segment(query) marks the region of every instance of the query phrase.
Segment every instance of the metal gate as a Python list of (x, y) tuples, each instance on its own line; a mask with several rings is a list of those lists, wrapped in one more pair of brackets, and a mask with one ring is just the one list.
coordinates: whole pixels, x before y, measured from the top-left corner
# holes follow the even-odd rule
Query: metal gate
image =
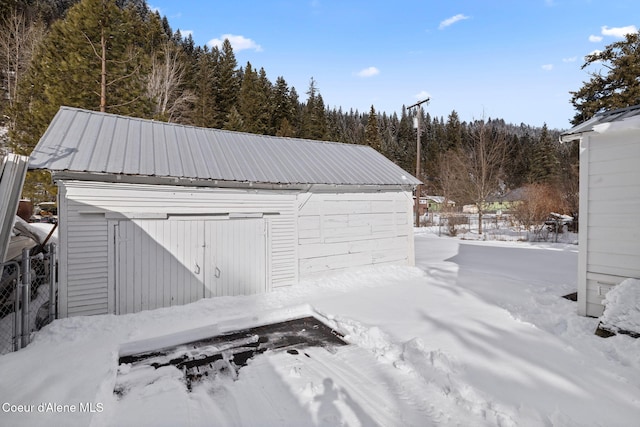
[(0, 264), (0, 354), (4, 354), (21, 349), (30, 343), (31, 334), (52, 321), (56, 316), (57, 267), (56, 258), (56, 244), (49, 244), (38, 254), (32, 255), (25, 248), (20, 259)]

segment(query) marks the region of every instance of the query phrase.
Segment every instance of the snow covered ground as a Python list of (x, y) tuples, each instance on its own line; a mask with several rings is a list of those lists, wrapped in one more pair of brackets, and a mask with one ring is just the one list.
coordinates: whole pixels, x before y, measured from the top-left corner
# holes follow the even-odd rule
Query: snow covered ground
[[(41, 330), (26, 349), (0, 357), (0, 425), (135, 426), (264, 425), (497, 426), (632, 426), (640, 421), (640, 340), (624, 335), (604, 339), (593, 335), (599, 320), (577, 316), (575, 303), (561, 297), (576, 290), (577, 245), (468, 241), (436, 235), (421, 229), (416, 234), (416, 267), (379, 267), (340, 274), (263, 295), (206, 299), (190, 305), (123, 316), (99, 316), (58, 320)], [(179, 339), (214, 335), (260, 323), (289, 319), (312, 313), (342, 333), (350, 345), (332, 348), (308, 348), (298, 354), (267, 352), (252, 359), (236, 375), (218, 375), (187, 390), (182, 372), (171, 366), (139, 372), (127, 365), (118, 366), (119, 352), (165, 345)], [(121, 398), (113, 393), (117, 382), (128, 391)]]

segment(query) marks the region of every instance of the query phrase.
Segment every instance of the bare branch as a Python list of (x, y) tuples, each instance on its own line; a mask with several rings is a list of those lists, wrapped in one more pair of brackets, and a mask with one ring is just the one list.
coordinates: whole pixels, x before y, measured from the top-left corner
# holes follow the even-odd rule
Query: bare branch
[(96, 57), (100, 60), (102, 60), (102, 56), (97, 51), (95, 46), (91, 40), (87, 35), (85, 32), (81, 31), (82, 34), (86, 39), (89, 43)]

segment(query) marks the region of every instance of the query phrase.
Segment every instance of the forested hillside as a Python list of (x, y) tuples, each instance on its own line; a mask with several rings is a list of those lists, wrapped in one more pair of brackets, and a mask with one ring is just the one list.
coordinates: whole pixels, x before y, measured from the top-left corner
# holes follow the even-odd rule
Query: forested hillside
[[(411, 173), (416, 171), (416, 130), (414, 126), (415, 109), (410, 111), (400, 105), (397, 112), (380, 112), (372, 105), (369, 111), (327, 108), (321, 94), (321, 85), (331, 83), (316, 81), (311, 75), (302, 95), (281, 76), (273, 77), (257, 64), (238, 64), (231, 45), (227, 40), (221, 47), (197, 46), (192, 39), (172, 30), (167, 18), (151, 11), (144, 0), (5, 0), (0, 3), (0, 53), (3, 102), (0, 106), (3, 125), (9, 128), (8, 146), (17, 153), (29, 154), (58, 109), (62, 105), (197, 126), (264, 134), (370, 145)], [(561, 209), (571, 212), (577, 211), (577, 146), (559, 144), (559, 130), (506, 123), (498, 118), (484, 118), (470, 122), (461, 121), (455, 110), (446, 117), (432, 117), (426, 104), (421, 117), (421, 180), (425, 183), (422, 194), (443, 194), (461, 203), (477, 203), (476, 197), (459, 190), (463, 183), (451, 177), (451, 170), (478, 178), (472, 171), (461, 172), (460, 164), (472, 165), (480, 142), (490, 147), (500, 147), (498, 160), (490, 177), (491, 185), (482, 189), (486, 193), (504, 191), (530, 184), (547, 185), (557, 189), (567, 203)], [(48, 178), (33, 174), (25, 188), (25, 195), (37, 200), (54, 197)]]

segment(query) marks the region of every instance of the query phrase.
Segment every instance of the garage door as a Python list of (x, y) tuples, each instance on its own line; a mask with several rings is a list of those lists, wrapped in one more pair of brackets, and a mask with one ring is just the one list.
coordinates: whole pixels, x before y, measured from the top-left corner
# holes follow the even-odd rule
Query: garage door
[(205, 236), (206, 246), (205, 257), (206, 261), (205, 276), (205, 296), (220, 296), (245, 295), (265, 292), (267, 289), (266, 236), (264, 219), (239, 219), (224, 221), (206, 221), (205, 226)]
[(114, 223), (115, 247), (115, 281), (116, 313), (121, 314), (190, 303), (205, 297), (256, 293), (267, 291), (267, 273), (265, 221), (261, 218), (246, 219), (208, 220), (135, 219), (118, 221)]

